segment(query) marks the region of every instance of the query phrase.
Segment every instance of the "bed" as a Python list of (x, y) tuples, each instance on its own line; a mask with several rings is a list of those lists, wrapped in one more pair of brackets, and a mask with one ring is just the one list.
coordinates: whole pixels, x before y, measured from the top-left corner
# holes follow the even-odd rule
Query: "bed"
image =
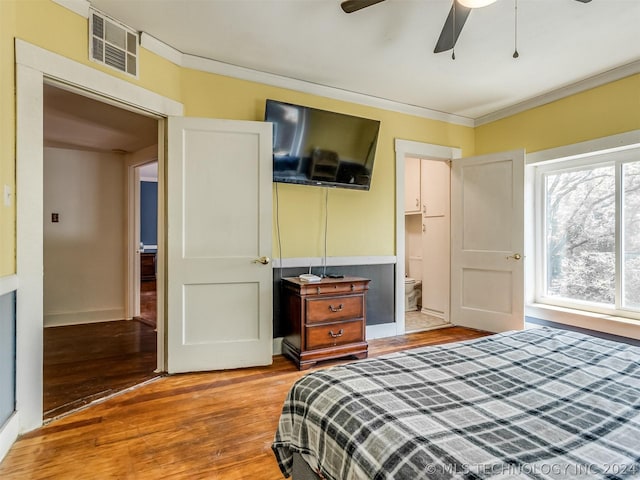
[(315, 472), (314, 477), (328, 480), (373, 479), (556, 479), (573, 478), (640, 479), (640, 348), (578, 333), (548, 327), (504, 333), (465, 342), (420, 348), (313, 372), (298, 380), (288, 392), (272, 447), (284, 477), (290, 476), (295, 465), (294, 480), (308, 476), (301, 471)]

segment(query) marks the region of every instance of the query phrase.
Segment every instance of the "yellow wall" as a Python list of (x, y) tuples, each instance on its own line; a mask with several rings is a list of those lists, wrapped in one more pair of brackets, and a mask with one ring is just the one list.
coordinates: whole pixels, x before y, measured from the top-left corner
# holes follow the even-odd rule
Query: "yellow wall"
[[(462, 148), (464, 156), (525, 147), (528, 152), (640, 128), (640, 75), (616, 82), (474, 129), (312, 95), (178, 67), (148, 51), (140, 49), (140, 78), (136, 80), (89, 61), (87, 43), (87, 20), (48, 0), (0, 0), (0, 106), (1, 110), (0, 147), (0, 186), (6, 183), (15, 188), (15, 123), (13, 38), (17, 37), (81, 63), (88, 65), (183, 103), (186, 115), (245, 120), (262, 120), (267, 98), (381, 120), (381, 126), (371, 188), (369, 192), (334, 189), (329, 190), (329, 231), (328, 254), (332, 256), (368, 255), (393, 255), (395, 251), (394, 237), (395, 223), (395, 164), (394, 139), (399, 138)], [(283, 254), (284, 258), (319, 256), (324, 252), (322, 234), (325, 190), (321, 188), (278, 184), (279, 207)], [(15, 272), (15, 209), (0, 206), (0, 276)], [(274, 255), (278, 254), (274, 230)]]
[[(473, 129), (386, 111), (264, 85), (178, 67), (148, 51), (140, 49), (140, 79), (136, 80), (88, 60), (87, 20), (48, 0), (0, 0), (2, 7), (2, 30), (0, 39), (2, 51), (2, 115), (7, 125), (0, 133), (2, 148), (0, 172), (9, 184), (14, 185), (15, 141), (13, 86), (13, 36), (184, 103), (186, 115), (245, 120), (263, 120), (265, 100), (269, 98), (382, 120), (371, 190), (366, 192), (331, 189), (329, 196), (329, 231), (328, 254), (332, 256), (365, 255), (393, 255), (395, 251), (394, 236), (395, 210), (394, 137), (460, 147), (466, 153), (473, 154)], [(284, 257), (319, 256), (324, 252), (322, 234), (325, 190), (317, 187), (308, 187), (278, 184), (283, 253)], [(11, 207), (9, 215), (4, 212), (1, 220), (3, 244), (0, 250), (0, 276), (15, 272), (15, 242), (14, 211)], [(278, 251), (274, 241), (274, 255)]]
[[(466, 154), (473, 154), (473, 129), (415, 117), (269, 86), (186, 69), (183, 73), (183, 99), (186, 115), (247, 120), (262, 120), (264, 116), (265, 100), (269, 98), (312, 107), (380, 120), (381, 124), (371, 188), (368, 192), (339, 189), (329, 189), (328, 256), (395, 255), (395, 162), (394, 139), (398, 138), (461, 147)], [(282, 241), (282, 256), (286, 258), (322, 256), (324, 248), (323, 233), (325, 188), (283, 184), (278, 184), (280, 229)], [(274, 255), (279, 255), (274, 228)]]
[[(0, 0), (0, 196), (6, 184), (15, 189), (15, 144), (14, 81), (14, 58), (12, 38), (15, 34), (15, 3)], [(15, 200), (9, 208), (0, 199), (0, 276), (15, 273)]]
[(640, 129), (640, 73), (593, 89), (588, 90), (489, 124), (477, 127), (475, 140), (476, 154), (481, 154), (525, 148), (528, 153)]

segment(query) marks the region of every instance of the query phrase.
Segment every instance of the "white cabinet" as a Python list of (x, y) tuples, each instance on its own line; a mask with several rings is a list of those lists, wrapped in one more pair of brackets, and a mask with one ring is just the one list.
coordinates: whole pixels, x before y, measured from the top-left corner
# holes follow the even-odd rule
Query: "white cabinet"
[(405, 163), (405, 213), (408, 214), (420, 213), (421, 209), (421, 160), (417, 158), (406, 158)]
[(447, 215), (450, 201), (450, 167), (448, 162), (422, 159), (420, 169), (421, 189), (420, 193), (421, 205), (421, 212), (424, 217), (437, 217)]
[(426, 313), (446, 317), (445, 312), (448, 312), (449, 301), (450, 275), (449, 216), (444, 216), (422, 218), (423, 231), (422, 236), (422, 307)]
[(429, 160), (421, 160), (421, 201), (422, 243), (422, 307), (425, 312), (448, 319), (449, 315), (450, 263), (450, 167), (449, 162)]

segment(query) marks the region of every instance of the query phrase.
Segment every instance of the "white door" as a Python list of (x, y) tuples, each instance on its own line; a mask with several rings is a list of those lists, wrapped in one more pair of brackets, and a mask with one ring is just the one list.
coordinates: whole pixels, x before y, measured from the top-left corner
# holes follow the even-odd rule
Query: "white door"
[(524, 151), (514, 151), (469, 158), (453, 160), (451, 208), (452, 224), (451, 323), (492, 332), (498, 332), (524, 328)]
[(272, 270), (267, 256), (271, 253), (272, 227), (272, 124), (262, 122), (248, 122), (178, 117), (170, 117), (168, 122), (167, 211), (167, 370), (171, 373), (245, 367), (272, 364)]

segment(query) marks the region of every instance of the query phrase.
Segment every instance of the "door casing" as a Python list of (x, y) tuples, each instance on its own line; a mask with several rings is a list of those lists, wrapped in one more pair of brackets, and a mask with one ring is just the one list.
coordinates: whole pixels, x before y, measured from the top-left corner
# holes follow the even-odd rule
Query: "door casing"
[[(20, 193), (16, 203), (16, 265), (19, 284), (16, 302), (16, 413), (20, 432), (25, 432), (42, 426), (43, 296), (43, 127), (43, 83), (50, 82), (57, 86), (105, 101), (121, 108), (131, 109), (159, 118), (159, 146), (164, 144), (164, 117), (183, 114), (183, 105), (169, 98), (20, 40), (16, 38), (16, 191)], [(159, 321), (158, 342), (158, 362), (164, 362), (164, 322)], [(159, 253), (158, 274), (164, 276), (164, 257)], [(159, 318), (164, 315), (164, 301), (159, 290)], [(161, 148), (158, 153), (159, 166), (164, 164), (164, 152)], [(159, 229), (164, 230), (164, 211), (159, 216)], [(164, 181), (164, 168), (159, 167), (159, 181)], [(159, 248), (165, 249), (164, 242), (159, 240)], [(164, 197), (159, 197), (159, 204), (164, 204)]]

